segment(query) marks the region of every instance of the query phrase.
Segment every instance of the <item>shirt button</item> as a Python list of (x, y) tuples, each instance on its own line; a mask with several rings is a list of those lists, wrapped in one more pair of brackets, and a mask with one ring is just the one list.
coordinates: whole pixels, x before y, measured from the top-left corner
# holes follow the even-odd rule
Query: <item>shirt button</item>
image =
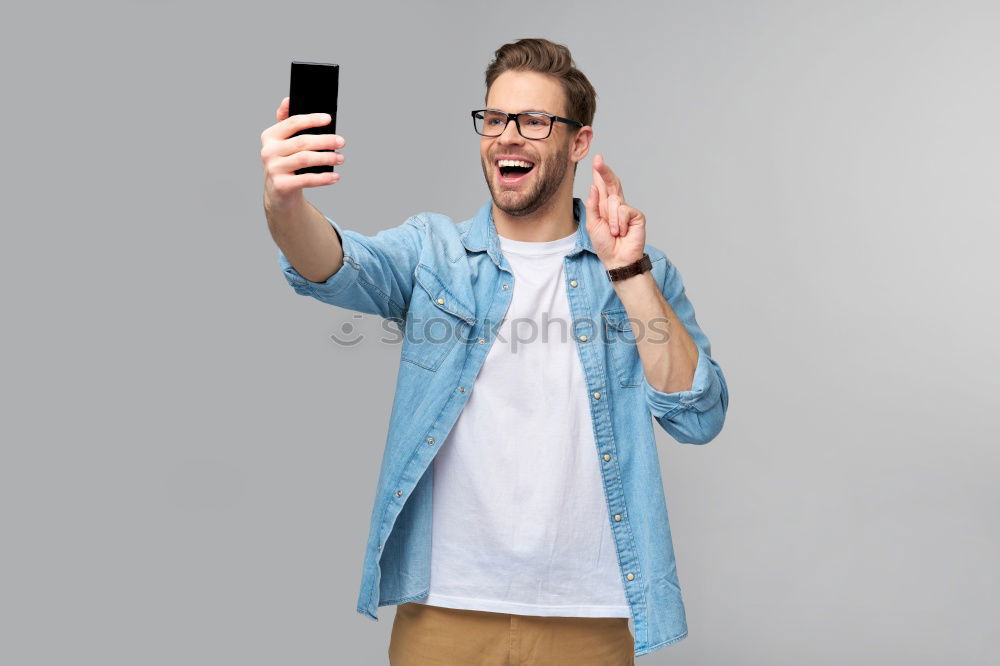
[(621, 516), (620, 514), (616, 514), (614, 517), (614, 519), (616, 522), (620, 522), (621, 520)]
[(593, 396), (595, 399), (600, 399), (601, 395), (599, 392), (595, 392), (594, 391)]
[(634, 579), (634, 575), (632, 573), (628, 573), (626, 576), (627, 579), (631, 581), (632, 580)]
[(445, 302), (443, 298), (438, 298), (437, 301), (438, 304), (444, 304)]
[(397, 497), (402, 496), (402, 491), (397, 489), (396, 494)]
[(459, 390), (459, 392), (463, 393), (465, 392), (465, 388), (464, 386), (460, 386), (458, 390)]
[(582, 342), (586, 342), (588, 338), (587, 337), (586, 335), (581, 335), (580, 334), (579, 339)]
[(485, 338), (481, 337), (477, 339), (479, 344), (484, 344), (485, 342)]
[(433, 445), (435, 440), (431, 437), (430, 436), (427, 440), (428, 445)]
[(503, 284), (502, 287), (503, 290), (507, 290), (509, 289), (509, 285), (507, 284)]
[(605, 454), (604, 453), (603, 458), (606, 462), (611, 460), (611, 456), (609, 454)]
[(576, 287), (578, 286), (578, 282), (576, 280), (572, 280), (570, 283), (571, 286), (575, 288)]

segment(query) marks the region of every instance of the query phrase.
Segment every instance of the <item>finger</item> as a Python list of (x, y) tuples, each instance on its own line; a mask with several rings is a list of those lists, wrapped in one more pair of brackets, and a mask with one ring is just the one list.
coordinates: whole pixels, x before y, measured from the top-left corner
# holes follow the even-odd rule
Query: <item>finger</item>
[(608, 198), (608, 221), (612, 236), (618, 236), (621, 227), (620, 210), (623, 204), (617, 194), (610, 194)]
[(591, 184), (589, 189), (589, 193), (585, 203), (587, 226), (588, 229), (595, 229), (600, 221), (597, 205), (598, 203), (599, 193), (595, 185)]
[(331, 165), (335, 166), (344, 163), (344, 157), (342, 154), (330, 151), (302, 151), (297, 152), (292, 155), (275, 159), (273, 163), (275, 172), (288, 174), (293, 172), (298, 169), (309, 166)]
[(334, 134), (303, 134), (283, 141), (276, 141), (262, 151), (275, 156), (288, 156), (304, 150), (335, 150), (343, 147), (347, 142), (342, 136)]
[(289, 103), (290, 97), (285, 97), (280, 104), (276, 113), (277, 121), (281, 121), (286, 119), (288, 117)]
[(335, 172), (323, 172), (321, 173), (289, 174), (284, 174), (276, 175), (273, 180), (274, 187), (281, 191), (290, 191), (294, 189), (309, 187), (316, 187), (339, 182), (340, 178), (340, 174)]
[(607, 204), (607, 191), (605, 182), (595, 167), (593, 171), (594, 184), (599, 192), (598, 205), (598, 210), (602, 219), (607, 221), (608, 217)]
[(312, 114), (298, 114), (292, 115), (266, 129), (261, 136), (263, 142), (270, 140), (283, 140), (289, 138), (297, 132), (303, 129), (328, 125), (332, 120), (330, 115), (325, 113), (314, 113)]
[(604, 160), (602, 155), (598, 154), (595, 158), (595, 168), (601, 176), (608, 194), (617, 194), (622, 202), (624, 202), (624, 193), (620, 181), (617, 176)]
[(624, 238), (628, 233), (632, 225), (634, 213), (634, 209), (623, 203), (619, 207), (619, 237)]
[(620, 219), (623, 220), (622, 225), (622, 237), (626, 236), (634, 229), (643, 226), (644, 222), (644, 217), (640, 211), (630, 206), (623, 204), (621, 210)]

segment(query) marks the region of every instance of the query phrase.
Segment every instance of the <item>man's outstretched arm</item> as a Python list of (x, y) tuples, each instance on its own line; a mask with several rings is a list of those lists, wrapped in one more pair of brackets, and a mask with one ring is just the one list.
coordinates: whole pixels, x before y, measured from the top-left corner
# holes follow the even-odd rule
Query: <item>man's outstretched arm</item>
[(261, 157), (265, 172), (264, 207), (270, 233), (279, 248), (279, 264), (287, 280), (297, 293), (310, 296), (329, 304), (366, 313), (377, 313), (384, 317), (402, 317), (408, 305), (413, 283), (413, 272), (419, 257), (425, 225), (419, 217), (413, 217), (402, 224), (370, 236), (343, 229), (304, 199), (302, 189), (339, 182), (341, 174), (333, 172), (295, 174), (296, 170), (307, 166), (343, 164), (344, 157), (335, 150), (345, 145), (344, 137), (334, 134), (294, 134), (302, 129), (329, 124), (328, 114), (299, 114), (289, 117), (287, 96), (276, 111), (278, 122), (261, 133)]
[(271, 237), (289, 262), (302, 277), (312, 282), (324, 283), (344, 265), (343, 247), (339, 232), (329, 223), (324, 215), (300, 195), (296, 200), (288, 203), (282, 207), (276, 207), (265, 198), (265, 213)]

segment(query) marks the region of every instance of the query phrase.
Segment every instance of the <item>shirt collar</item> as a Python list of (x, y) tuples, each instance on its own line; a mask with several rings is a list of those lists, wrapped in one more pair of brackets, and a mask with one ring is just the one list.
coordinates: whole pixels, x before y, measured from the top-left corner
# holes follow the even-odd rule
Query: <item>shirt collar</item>
[[(499, 246), (499, 240), (492, 214), (492, 200), (481, 207), (477, 214), (468, 222), (466, 230), (461, 234), (462, 242), (468, 251), (486, 251), (498, 267), (502, 267), (503, 263)], [(586, 229), (586, 212), (584, 203), (580, 198), (574, 197), (573, 201), (575, 215), (578, 220), (578, 226), (576, 234), (576, 242), (573, 248), (566, 256), (572, 256), (584, 249), (596, 255)]]

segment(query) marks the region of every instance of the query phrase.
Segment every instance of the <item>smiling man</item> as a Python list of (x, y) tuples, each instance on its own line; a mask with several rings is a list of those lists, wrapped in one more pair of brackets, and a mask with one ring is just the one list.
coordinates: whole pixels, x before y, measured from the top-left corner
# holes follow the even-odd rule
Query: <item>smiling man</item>
[(564, 46), (542, 39), (521, 39), (499, 48), (486, 71), (485, 107), (471, 112), (491, 201), (462, 223), (427, 211), (370, 237), (343, 227), (304, 201), (302, 189), (339, 182), (340, 173), (294, 174), (302, 166), (343, 163), (343, 136), (293, 133), (330, 122), (318, 114), (287, 117), (287, 97), (278, 109), (277, 123), (261, 133), (266, 215), (284, 275), (296, 292), (341, 308), (380, 315), (397, 323), (404, 332), (394, 400), (370, 524), (357, 611), (376, 621), (379, 606), (396, 605), (389, 647), (390, 664), (625, 664), (688, 635), (652, 423), (681, 443), (706, 444), (722, 430), (728, 405), (727, 382), (700, 326), (678, 270), (662, 251), (646, 243), (646, 216), (625, 201), (622, 184), (600, 155), (594, 157), (587, 200), (572, 197), (576, 167), (589, 153), (597, 95)]

